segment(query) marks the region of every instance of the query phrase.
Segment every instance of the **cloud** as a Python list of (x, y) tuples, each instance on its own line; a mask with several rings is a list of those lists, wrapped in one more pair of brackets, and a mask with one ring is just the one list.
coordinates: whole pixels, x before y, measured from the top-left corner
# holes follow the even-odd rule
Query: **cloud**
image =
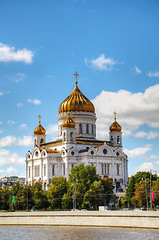
[(25, 124), (22, 124), (18, 127), (22, 130), (27, 128), (27, 124), (23, 123)]
[(17, 108), (21, 108), (23, 105), (23, 104), (19, 102), (18, 104), (17, 102)]
[(5, 94), (2, 92), (0, 92), (0, 96), (3, 96)]
[(23, 136), (22, 138), (18, 137), (18, 138), (14, 136), (6, 136), (0, 139), (0, 147), (16, 146), (20, 146), (25, 147), (32, 146), (33, 144), (33, 137), (31, 136)]
[(50, 135), (51, 139), (52, 140), (56, 139), (58, 136), (58, 125), (53, 124), (49, 124), (51, 125), (48, 125), (47, 130), (47, 135)]
[(23, 81), (26, 77), (27, 76), (23, 73), (16, 73), (18, 74), (14, 74), (9, 77), (11, 80), (17, 83)]
[(159, 84), (146, 88), (145, 92), (141, 92), (133, 93), (129, 91), (124, 90), (120, 90), (116, 92), (103, 91), (92, 101), (95, 105), (97, 116), (97, 133), (98, 137), (105, 137), (105, 132), (102, 132), (105, 128), (107, 132), (109, 127), (113, 121), (113, 111), (115, 110), (120, 115), (117, 115), (117, 120), (120, 124), (124, 130), (122, 131), (125, 133), (127, 132), (129, 136), (132, 134), (132, 131), (138, 131), (139, 127), (145, 124), (153, 128), (159, 128), (159, 113), (158, 115), (159, 109)]
[(134, 68), (136, 73), (137, 74), (141, 74), (142, 72), (139, 68), (135, 66)]
[(146, 171), (155, 170), (156, 169), (152, 162), (146, 162), (142, 163), (140, 166), (137, 167), (137, 171)]
[(0, 125), (4, 123), (0, 122)]
[(15, 176), (17, 173), (18, 172), (17, 169), (13, 168), (15, 167), (10, 166), (10, 167), (4, 170), (5, 169), (0, 169), (0, 177), (9, 176)]
[(152, 71), (146, 74), (148, 75), (146, 76), (151, 77), (159, 77), (159, 71), (153, 72)]
[(124, 151), (128, 156), (130, 158), (139, 158), (154, 159), (158, 157), (154, 155), (148, 155), (148, 154), (152, 149), (151, 145), (149, 144), (145, 145), (146, 146), (136, 148), (129, 150), (126, 148), (125, 147)]
[(28, 99), (28, 102), (33, 104), (36, 105), (40, 105), (41, 104), (41, 100), (35, 99)]
[(11, 125), (15, 124), (15, 122), (11, 120), (8, 120), (7, 124), (11, 124)]
[(0, 43), (0, 62), (23, 62), (27, 64), (28, 64), (32, 63), (33, 59), (32, 61), (34, 55), (32, 51), (25, 48), (21, 50), (19, 48), (16, 52), (15, 47), (11, 47), (7, 45)]
[(93, 59), (89, 60), (86, 58), (85, 59), (85, 64), (90, 67), (96, 70), (100, 70), (111, 71), (114, 65), (117, 64), (117, 60), (116, 62), (113, 58), (106, 58), (104, 54), (101, 54), (97, 59)]
[(151, 131), (147, 132), (141, 131), (139, 132), (137, 132), (134, 136), (137, 138), (145, 138), (149, 140), (152, 139), (159, 137), (159, 133)]
[(0, 164), (1, 168), (3, 166), (9, 165), (7, 166), (16, 165), (21, 166), (25, 164), (25, 160), (24, 158), (20, 158), (17, 153), (12, 153), (8, 150), (6, 149), (0, 148)]

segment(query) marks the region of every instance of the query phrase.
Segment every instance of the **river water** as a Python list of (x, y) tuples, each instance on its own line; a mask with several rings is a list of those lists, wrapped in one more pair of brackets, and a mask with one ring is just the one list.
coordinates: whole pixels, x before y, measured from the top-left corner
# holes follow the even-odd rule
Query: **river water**
[(146, 230), (126, 229), (108, 228), (86, 227), (61, 227), (51, 226), (47, 227), (39, 226), (41, 227), (19, 226), (0, 226), (0, 240), (36, 240), (90, 240), (104, 240), (102, 239), (112, 240), (116, 239), (121, 240), (155, 240), (159, 239), (159, 231), (155, 230)]

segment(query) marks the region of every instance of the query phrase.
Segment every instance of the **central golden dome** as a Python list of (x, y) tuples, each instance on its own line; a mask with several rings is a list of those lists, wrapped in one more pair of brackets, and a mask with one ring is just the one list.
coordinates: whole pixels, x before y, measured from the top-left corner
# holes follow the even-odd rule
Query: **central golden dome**
[[(70, 95), (61, 103), (59, 109), (59, 113), (68, 112), (73, 112), (77, 111), (84, 112), (95, 112), (95, 108), (92, 102), (84, 96), (80, 90), (77, 85), (77, 77), (76, 79), (76, 85), (74, 89)], [(78, 73), (74, 74), (77, 75), (77, 74)]]

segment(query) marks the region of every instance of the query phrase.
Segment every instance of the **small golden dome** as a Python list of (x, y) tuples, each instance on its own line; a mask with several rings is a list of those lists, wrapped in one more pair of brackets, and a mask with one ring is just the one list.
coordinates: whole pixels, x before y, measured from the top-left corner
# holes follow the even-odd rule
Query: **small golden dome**
[(95, 112), (95, 108), (92, 102), (84, 96), (80, 90), (77, 85), (77, 77), (78, 75), (76, 71), (76, 74), (74, 74), (76, 77), (76, 85), (74, 89), (70, 95), (61, 103), (59, 109), (59, 113), (68, 112), (73, 112), (77, 111), (84, 112)]
[(34, 133), (36, 135), (45, 135), (46, 134), (46, 130), (42, 127), (40, 119), (41, 117), (39, 114), (38, 118), (39, 116), (39, 125), (35, 128)]
[(64, 128), (75, 128), (75, 123), (70, 116), (70, 113), (68, 113), (68, 115), (66, 119), (63, 124), (62, 124)]
[(110, 129), (109, 127), (110, 132), (121, 132), (122, 128), (116, 120), (116, 114), (118, 113), (114, 112), (114, 121), (110, 127)]

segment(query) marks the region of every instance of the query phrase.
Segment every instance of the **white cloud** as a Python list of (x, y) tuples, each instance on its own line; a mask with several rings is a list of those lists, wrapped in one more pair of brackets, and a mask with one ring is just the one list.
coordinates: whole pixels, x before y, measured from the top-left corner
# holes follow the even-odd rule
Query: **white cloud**
[(18, 104), (17, 102), (17, 108), (21, 108), (23, 105), (23, 104), (19, 102)]
[(40, 105), (41, 104), (41, 100), (35, 99), (28, 99), (28, 102), (33, 104), (36, 105)]
[(0, 139), (0, 147), (15, 146), (20, 146), (25, 147), (32, 146), (33, 144), (33, 137), (31, 136), (23, 136), (22, 138), (18, 137), (18, 138), (14, 136), (7, 136)]
[(16, 82), (16, 83), (20, 82), (24, 80), (26, 76), (24, 73), (16, 73), (18, 74), (14, 74), (10, 76), (9, 75), (10, 80)]
[(145, 145), (146, 146), (136, 148), (129, 150), (126, 148), (125, 147), (124, 151), (128, 156), (130, 158), (139, 158), (154, 159), (158, 157), (154, 155), (148, 155), (148, 154), (152, 149), (151, 145), (149, 144)]
[[(150, 127), (159, 128), (159, 113), (158, 115), (159, 109), (159, 84), (153, 86), (146, 89), (145, 92), (140, 92), (134, 93), (124, 90), (120, 90), (117, 92), (111, 92), (103, 91), (92, 101), (95, 105), (97, 116), (97, 133), (98, 137), (105, 137), (105, 132), (102, 131), (102, 129), (106, 129), (107, 132), (109, 127), (113, 121), (113, 111), (115, 110), (120, 115), (117, 115), (117, 120), (124, 130), (123, 132), (130, 136), (132, 133), (132, 131), (137, 131), (141, 125), (147, 124)], [(150, 140), (150, 135), (149, 138)]]
[(16, 171), (18, 170), (13, 167), (11, 165), (9, 168), (5, 169), (0, 169), (0, 177), (8, 176), (12, 176), (16, 175), (18, 171)]
[(27, 64), (33, 63), (32, 62), (33, 60), (32, 59), (34, 55), (32, 51), (25, 48), (21, 50), (19, 48), (16, 52), (15, 47), (11, 47), (7, 45), (0, 43), (0, 62), (23, 62)]
[(5, 94), (2, 92), (0, 92), (0, 96), (3, 96)]
[(17, 153), (11, 153), (10, 151), (6, 149), (0, 148), (0, 166), (10, 165), (8, 166), (15, 165), (23, 165), (25, 164), (25, 160), (24, 158), (20, 158)]
[(146, 162), (142, 163), (140, 166), (137, 167), (137, 171), (146, 171), (155, 170), (156, 169), (152, 162)]
[(116, 62), (113, 58), (106, 58), (104, 54), (101, 54), (97, 59), (93, 59), (89, 60), (86, 58), (85, 59), (85, 64), (90, 67), (94, 69), (99, 70), (111, 71), (114, 65), (117, 64), (117, 60)]
[(26, 129), (27, 128), (27, 124), (24, 123), (19, 126), (21, 130), (22, 129)]
[(0, 126), (2, 123), (3, 122), (0, 122)]
[(159, 133), (151, 131), (149, 132), (139, 131), (141, 132), (137, 132), (134, 136), (138, 138), (145, 138), (149, 140), (152, 139), (159, 137)]
[(10, 125), (15, 124), (15, 122), (11, 120), (8, 120), (7, 124), (12, 124)]
[(53, 124), (49, 124), (51, 125), (48, 125), (47, 130), (47, 135), (50, 135), (51, 139), (52, 140), (56, 139), (58, 136), (58, 125)]
[(146, 74), (148, 75), (146, 76), (151, 77), (159, 77), (159, 71), (153, 72), (152, 71)]
[(142, 72), (139, 68), (135, 66), (134, 68), (136, 73), (137, 74), (141, 74)]

